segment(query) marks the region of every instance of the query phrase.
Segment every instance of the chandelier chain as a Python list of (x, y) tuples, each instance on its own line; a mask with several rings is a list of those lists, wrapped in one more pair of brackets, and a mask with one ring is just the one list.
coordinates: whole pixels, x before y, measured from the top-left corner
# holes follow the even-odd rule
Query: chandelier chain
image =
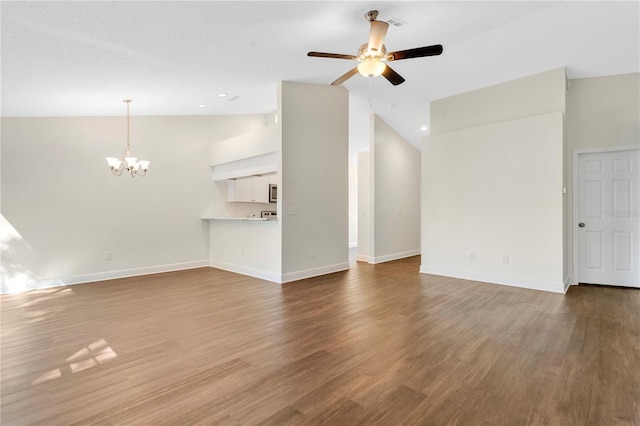
[(124, 102), (126, 103), (127, 107), (127, 148), (125, 157), (126, 156), (130, 156), (130, 103), (133, 101), (130, 99), (125, 99)]
[(128, 101), (127, 104), (127, 147), (130, 148), (130, 112), (129, 108), (130, 104), (130, 101)]

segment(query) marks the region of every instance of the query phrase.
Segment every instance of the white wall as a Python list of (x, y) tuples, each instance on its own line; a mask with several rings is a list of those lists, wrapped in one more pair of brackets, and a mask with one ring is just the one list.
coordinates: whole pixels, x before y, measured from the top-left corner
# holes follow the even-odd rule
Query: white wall
[(421, 165), (420, 152), (376, 115), (371, 113), (369, 117), (369, 128), (367, 133), (370, 139), (370, 151), (358, 153), (358, 260), (373, 263), (378, 263), (420, 254), (420, 223), (421, 219), (420, 186)]
[[(640, 144), (640, 73), (569, 80), (567, 95), (566, 131), (567, 141), (567, 150), (566, 161), (568, 197), (566, 221), (568, 230), (567, 237), (568, 253), (573, 253), (573, 231), (576, 225), (573, 220), (573, 155), (575, 150), (628, 146), (636, 146)], [(573, 274), (574, 269), (573, 254), (568, 258), (568, 269)], [(575, 277), (572, 276), (571, 282), (576, 283)]]
[(371, 186), (372, 186), (370, 165), (371, 161), (370, 151), (358, 152), (358, 240), (357, 261), (372, 262), (373, 248), (373, 231), (373, 224), (371, 204)]
[(565, 201), (562, 192), (564, 181), (564, 121), (566, 80), (564, 69), (557, 69), (431, 103), (431, 136), (425, 139), (423, 146), (422, 185), (422, 272), (563, 293), (566, 274), (563, 221)]
[(212, 220), (210, 224), (211, 237), (210, 242), (210, 266), (260, 278), (279, 283), (281, 279), (281, 250), (280, 225), (277, 221), (256, 222)]
[(567, 143), (570, 150), (579, 149), (624, 146), (638, 144), (640, 140), (640, 73), (634, 73), (612, 76), (576, 79), (569, 80), (567, 95)]
[(277, 152), (280, 145), (280, 130), (278, 125), (270, 125), (251, 132), (246, 133), (212, 144), (210, 151), (210, 161), (212, 168), (214, 180), (219, 181), (254, 175), (259, 175), (277, 172), (278, 162)]
[(357, 96), (353, 92), (349, 92), (349, 246), (354, 247), (358, 245), (359, 238), (358, 234), (359, 230), (358, 183), (358, 177), (359, 153), (370, 150), (370, 107), (367, 99)]
[(565, 68), (556, 69), (449, 97), (431, 102), (431, 113), (430, 134), (442, 133), (448, 131), (472, 127), (557, 111), (565, 111), (565, 89), (566, 85)]
[(343, 87), (287, 82), (282, 82), (278, 99), (282, 130), (280, 205), (282, 212), (280, 219), (282, 226), (282, 270), (284, 282), (333, 271), (348, 269), (348, 106), (349, 102), (348, 93)]
[[(422, 261), (421, 272), (557, 292), (563, 292), (562, 235), (562, 113), (558, 112), (431, 136), (423, 147), (423, 170), (428, 174), (424, 182)], [(508, 264), (503, 263), (504, 256), (508, 256)]]
[(349, 178), (348, 194), (349, 198), (348, 204), (349, 214), (349, 226), (348, 224), (349, 234), (348, 239), (349, 243), (349, 247), (357, 247), (358, 243), (358, 162), (349, 160), (348, 172)]
[(374, 211), (373, 215), (374, 223), (373, 229), (374, 235), (372, 262), (376, 263), (420, 254), (420, 183), (421, 169), (420, 152), (401, 136), (378, 116), (373, 115), (373, 162), (371, 166), (373, 171)]
[[(147, 177), (113, 176), (106, 165), (105, 156), (121, 156), (126, 144), (126, 117), (2, 118), (2, 215), (19, 236), (3, 243), (3, 284), (29, 287), (79, 282), (171, 269), (208, 265), (209, 226), (200, 217), (224, 213), (219, 211), (225, 196), (211, 179), (209, 148), (211, 143), (262, 127), (266, 124), (264, 115), (147, 117), (131, 117), (132, 154), (152, 162)], [(113, 252), (113, 260), (105, 260), (106, 251)]]
[(371, 143), (370, 138), (371, 127), (370, 118), (371, 110), (368, 99), (361, 97), (349, 92), (349, 157), (351, 162), (357, 162), (358, 158), (358, 153), (364, 151), (369, 151)]
[(280, 132), (277, 125), (271, 125), (262, 127), (256, 130), (238, 135), (212, 144), (210, 148), (210, 159), (211, 165), (217, 165), (245, 160), (252, 157), (261, 156), (278, 151), (279, 145), (279, 140)]

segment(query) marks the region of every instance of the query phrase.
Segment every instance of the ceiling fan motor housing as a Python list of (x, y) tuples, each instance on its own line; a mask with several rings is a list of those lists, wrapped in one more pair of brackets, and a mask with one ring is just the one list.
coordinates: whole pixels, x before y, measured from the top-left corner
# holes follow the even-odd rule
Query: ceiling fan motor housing
[(372, 10), (366, 13), (365, 14), (365, 18), (370, 22), (376, 20), (378, 13), (378, 11), (376, 10)]
[(367, 58), (374, 58), (380, 60), (384, 60), (386, 57), (386, 48), (384, 44), (379, 51), (370, 51), (368, 47), (368, 42), (359, 47), (357, 56), (359, 61), (365, 60)]

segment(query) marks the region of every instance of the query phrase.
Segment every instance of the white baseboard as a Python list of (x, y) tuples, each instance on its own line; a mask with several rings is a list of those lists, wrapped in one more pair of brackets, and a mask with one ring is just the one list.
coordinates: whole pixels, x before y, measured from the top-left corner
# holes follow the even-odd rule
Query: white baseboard
[(350, 266), (349, 262), (342, 263), (304, 270), (286, 273), (281, 275), (281, 283), (285, 283), (321, 275), (348, 270)]
[(365, 255), (358, 255), (356, 259), (359, 261), (374, 264), (386, 262), (414, 256), (421, 254), (421, 249), (408, 251), (390, 254), (381, 256), (373, 257)]
[(560, 282), (549, 282), (520, 278), (504, 277), (467, 271), (453, 270), (420, 265), (420, 273), (449, 277), (467, 280), (476, 281), (509, 286), (550, 292), (564, 294), (564, 283)]
[(87, 274), (75, 276), (31, 281), (21, 284), (19, 291), (11, 291), (17, 289), (6, 289), (2, 287), (1, 294), (34, 290), (72, 285), (123, 278), (204, 267), (211, 267), (253, 277), (280, 284), (330, 273), (347, 270), (351, 267), (348, 262), (305, 270), (282, 274), (221, 262), (210, 262), (206, 260), (196, 261), (129, 269)]
[(568, 290), (568, 289), (572, 284), (571, 285), (572, 279), (572, 277), (568, 276), (564, 278), (564, 292), (565, 294)]
[[(123, 278), (144, 275), (205, 267), (209, 266), (209, 262), (205, 259), (200, 261), (195, 261), (145, 267), (120, 270), (86, 274), (74, 276), (32, 281), (21, 285), (22, 291), (34, 290), (72, 285)], [(3, 285), (2, 293), (7, 292)]]
[(226, 263), (222, 262), (213, 261), (207, 264), (214, 268), (249, 276), (269, 281), (276, 283), (281, 283), (281, 275), (277, 273), (248, 267), (240, 265)]
[(408, 257), (416, 256), (421, 254), (421, 250), (419, 249), (412, 250), (403, 252), (394, 253), (386, 255), (373, 257), (369, 263), (375, 264), (380, 263), (396, 260)]

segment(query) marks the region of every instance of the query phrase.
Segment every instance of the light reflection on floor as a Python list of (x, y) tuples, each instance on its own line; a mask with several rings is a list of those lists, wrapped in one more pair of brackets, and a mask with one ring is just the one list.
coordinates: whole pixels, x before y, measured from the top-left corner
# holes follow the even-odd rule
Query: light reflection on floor
[(66, 374), (71, 374), (78, 373), (108, 362), (116, 358), (117, 354), (108, 344), (105, 339), (99, 339), (81, 349), (66, 359), (66, 364), (60, 367), (49, 371), (41, 375), (32, 381), (32, 386), (38, 385), (61, 378)]
[(61, 289), (57, 288), (52, 289), (34, 290), (31, 294), (40, 293), (44, 293), (43, 296), (24, 303), (25, 304), (20, 305), (21, 308), (29, 307), (45, 301), (54, 299), (63, 296), (72, 295), (74, 291), (70, 288)]

